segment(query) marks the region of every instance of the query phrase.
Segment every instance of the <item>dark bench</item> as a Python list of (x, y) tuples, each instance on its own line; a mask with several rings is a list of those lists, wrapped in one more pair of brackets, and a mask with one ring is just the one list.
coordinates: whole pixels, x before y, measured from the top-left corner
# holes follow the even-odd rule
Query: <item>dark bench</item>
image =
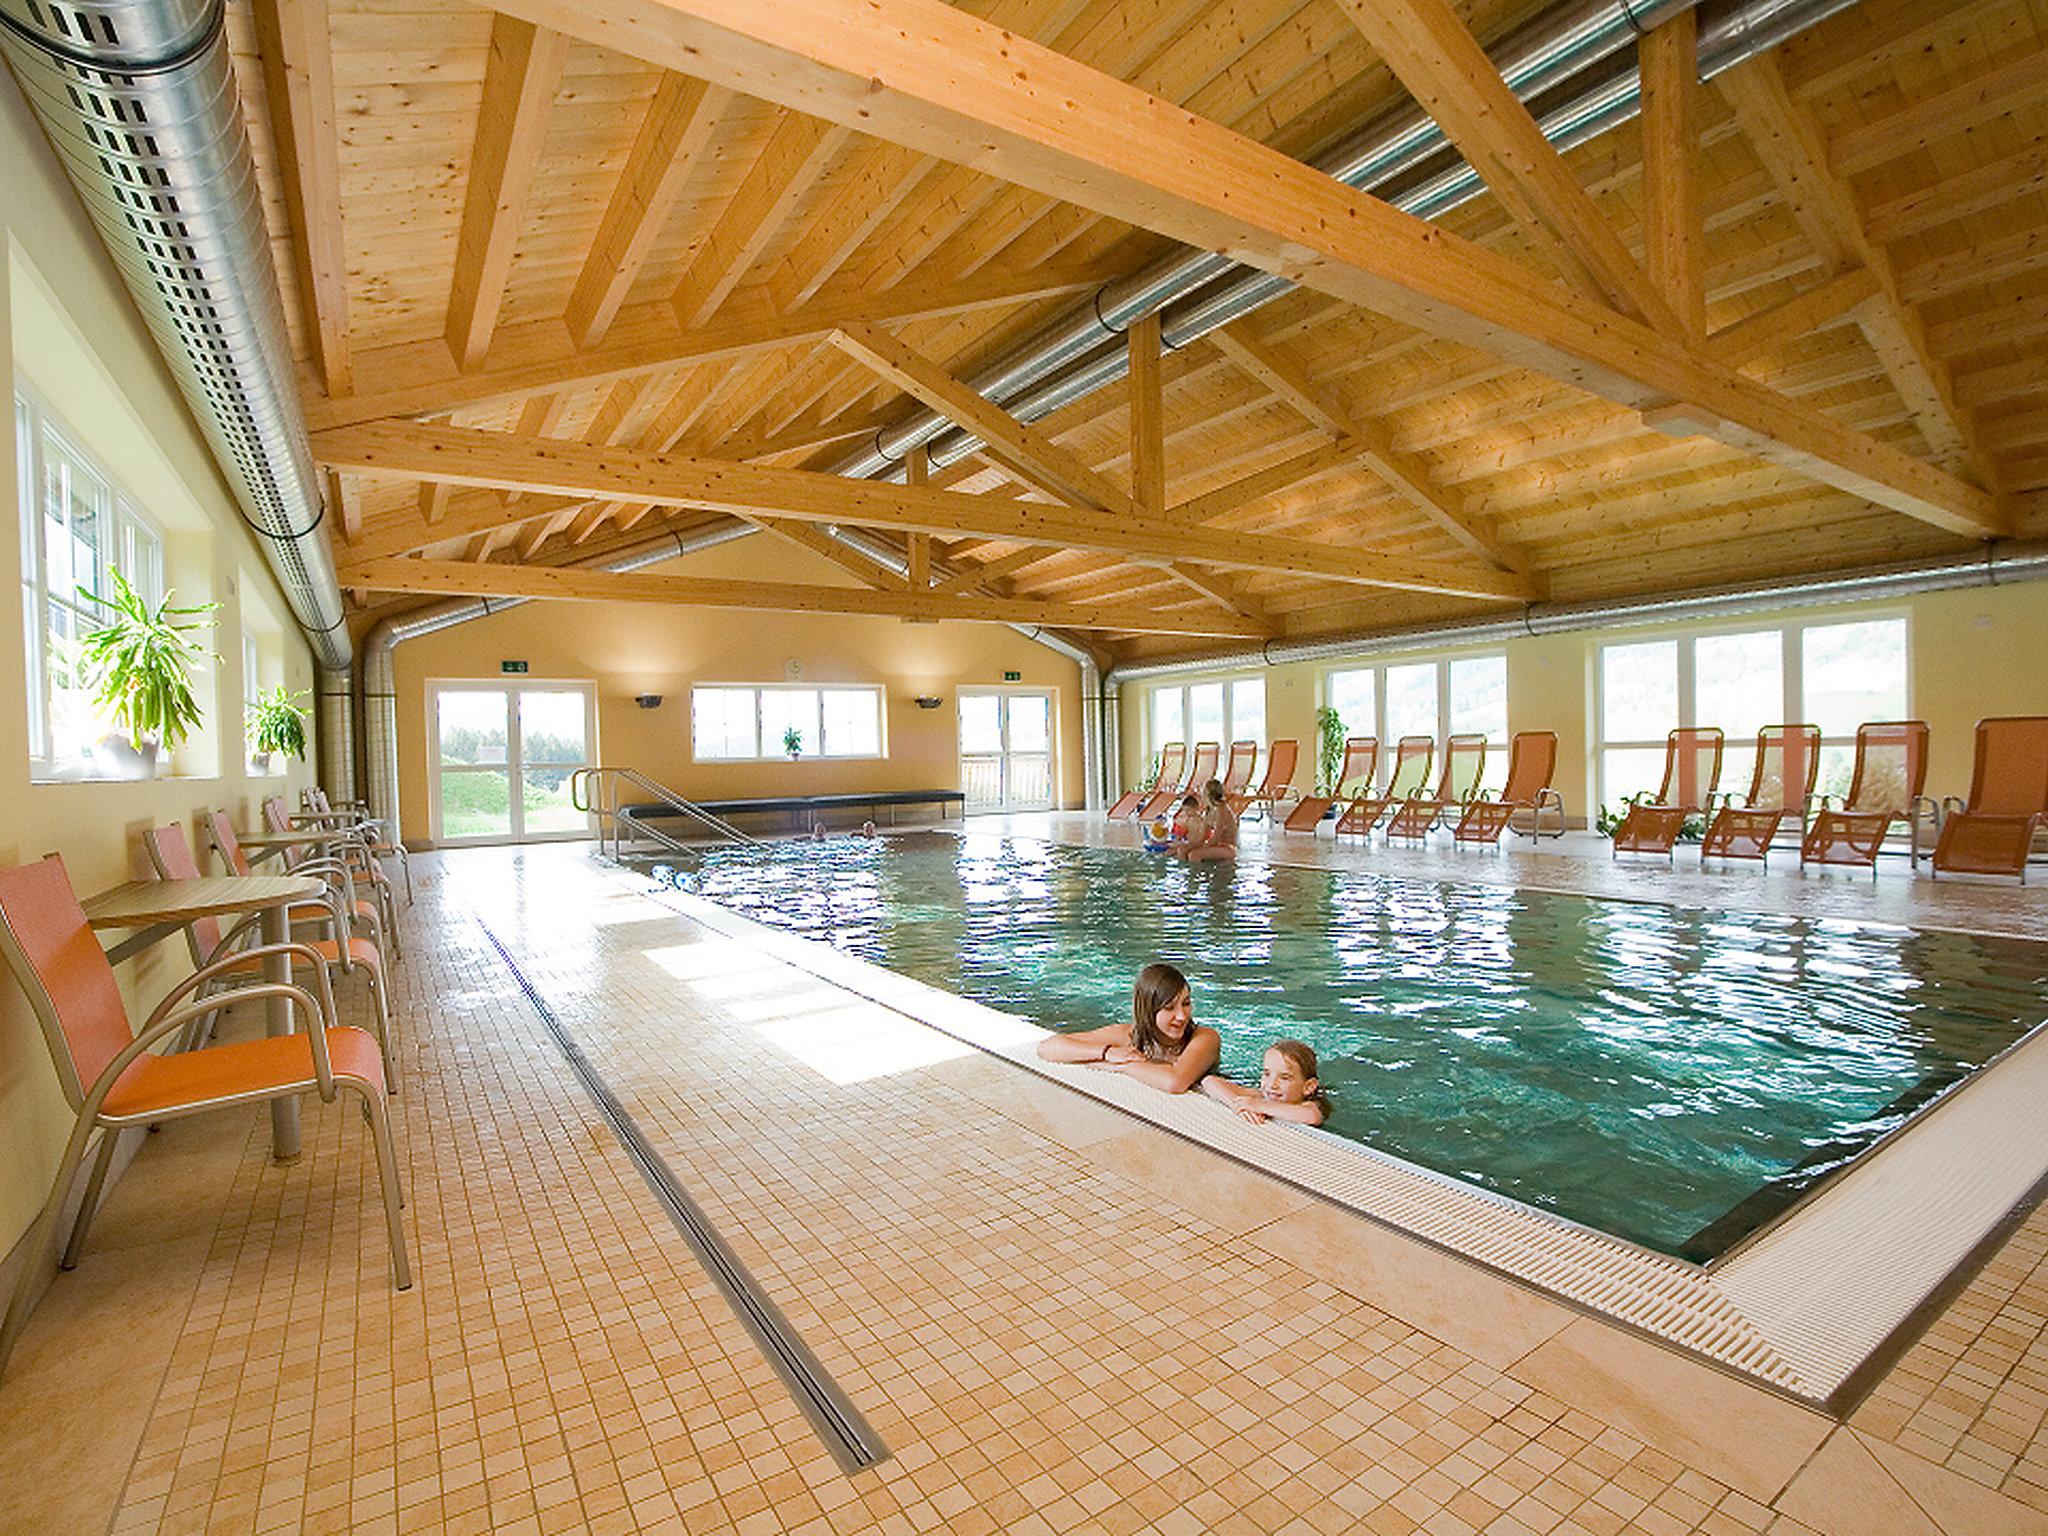
[[(825, 810), (888, 809), (893, 826), (897, 807), (937, 804), (943, 820), (956, 805), (964, 818), (965, 793), (957, 790), (928, 789), (884, 792), (714, 800), (696, 802), (705, 812), (724, 818), (753, 813), (789, 813), (794, 826), (801, 828), (805, 817)], [(626, 821), (683, 818), (688, 814), (658, 801), (621, 806), (619, 814)]]

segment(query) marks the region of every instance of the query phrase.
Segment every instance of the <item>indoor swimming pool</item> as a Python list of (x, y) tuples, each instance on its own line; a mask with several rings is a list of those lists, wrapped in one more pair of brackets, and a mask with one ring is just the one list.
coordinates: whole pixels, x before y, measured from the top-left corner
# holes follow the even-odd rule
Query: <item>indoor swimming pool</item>
[(1259, 863), (1194, 868), (1146, 855), (972, 832), (788, 843), (715, 851), (669, 873), (677, 885), (738, 912), (1054, 1029), (1084, 1029), (1128, 1018), (1131, 979), (1149, 960), (1168, 959), (1190, 975), (1198, 1019), (1222, 1032), (1224, 1072), (1255, 1083), (1264, 1045), (1291, 1036), (1315, 1047), (1334, 1109), (1326, 1129), (1379, 1151), (1672, 1256), (1710, 1262), (2048, 1018), (2048, 957), (2037, 942), (1770, 914), (1699, 910), (1518, 889)]

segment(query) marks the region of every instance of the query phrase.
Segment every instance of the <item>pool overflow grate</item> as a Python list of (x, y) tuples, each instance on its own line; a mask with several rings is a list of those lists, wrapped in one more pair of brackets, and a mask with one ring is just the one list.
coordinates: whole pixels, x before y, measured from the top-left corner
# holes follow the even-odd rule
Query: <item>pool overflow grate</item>
[(789, 1390), (844, 1473), (874, 1467), (890, 1457), (889, 1448), (843, 1392), (720, 1234), (707, 1214), (693, 1198), (490, 927), (477, 917), (477, 925), (509, 971), (672, 1221)]

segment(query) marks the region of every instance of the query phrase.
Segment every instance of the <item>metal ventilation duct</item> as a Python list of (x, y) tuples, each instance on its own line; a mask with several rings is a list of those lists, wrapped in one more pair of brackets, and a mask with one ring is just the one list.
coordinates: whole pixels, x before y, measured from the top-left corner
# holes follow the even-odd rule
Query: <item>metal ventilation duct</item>
[[(1123, 377), (1128, 365), (1123, 333), (1134, 321), (1160, 310), (1164, 346), (1178, 349), (1292, 291), (1294, 283), (1210, 252), (1182, 250), (1104, 288), (966, 379), (971, 386), (1024, 422), (1032, 422)], [(1693, 5), (1693, 0), (1576, 0), (1525, 25), (1493, 50), (1502, 76), (1519, 97), (1533, 105), (1546, 138), (1568, 150), (1638, 115), (1641, 93), (1632, 44), (1639, 35)], [(1384, 114), (1312, 163), (1333, 177), (1420, 217), (1435, 218), (1482, 194), (1485, 186), (1420, 107), (1411, 105)], [(1711, 78), (1854, 4), (1856, 0), (1732, 0), (1700, 7), (1700, 77)], [(909, 449), (926, 444), (935, 469), (960, 461), (981, 447), (980, 440), (927, 409), (877, 433), (872, 444), (833, 465), (833, 473), (865, 478), (899, 477)]]
[[(222, 28), (223, 0), (0, 0), (0, 44), (185, 396), (323, 669), (346, 670), (351, 659), (343, 605), (321, 521), (321, 508), (258, 184)], [(323, 759), (336, 748), (322, 731)]]

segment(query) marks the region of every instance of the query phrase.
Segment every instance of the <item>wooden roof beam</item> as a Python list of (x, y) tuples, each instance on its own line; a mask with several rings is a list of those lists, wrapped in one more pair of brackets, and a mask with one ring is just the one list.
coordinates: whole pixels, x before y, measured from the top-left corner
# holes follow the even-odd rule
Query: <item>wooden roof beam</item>
[(1700, 183), (1700, 124), (1696, 13), (1687, 7), (1653, 28), (1637, 43), (1642, 105), (1641, 132), (1646, 264), (1652, 282), (1680, 322), (1686, 335), (1696, 340), (1705, 335), (1704, 222)]
[(1669, 334), (1681, 332), (1681, 323), (1492, 62), (1447, 0), (1338, 0), (1341, 8), (1388, 67), (1437, 123), (1517, 223), (1580, 291)]
[(484, 359), (500, 312), (513, 253), (542, 150), (549, 113), (560, 81), (567, 41), (563, 34), (502, 13), (494, 13), (482, 98), (472, 150), (445, 333), (449, 350), (461, 370), (475, 369)]
[(945, 594), (968, 591), (1011, 575), (1058, 552), (1057, 548), (1038, 545), (1029, 545), (1005, 555), (977, 563), (953, 562), (956, 568), (953, 574), (934, 581), (931, 588), (934, 592)]
[(689, 77), (664, 72), (618, 179), (569, 302), (564, 322), (577, 349), (587, 349), (603, 339), (662, 229), (680, 191), (731, 98), (730, 92)]
[(1266, 632), (1248, 620), (1200, 613), (1160, 613), (1112, 604), (1080, 604), (1028, 599), (704, 578), (664, 574), (607, 572), (570, 567), (479, 565), (470, 562), (387, 559), (352, 568), (351, 579), (370, 590), (440, 594), (655, 603), (661, 605), (967, 621), (1208, 637), (1259, 638)]
[(685, 329), (706, 323), (721, 307), (797, 201), (845, 141), (844, 129), (793, 110), (780, 115), (749, 172), (696, 252), (670, 299), (678, 321)]
[[(794, 470), (411, 423), (378, 423), (315, 434), (314, 457), (324, 465), (366, 473), (647, 505), (690, 506), (748, 517), (764, 514), (802, 520), (942, 534), (970, 533), (1019, 542), (1095, 549), (1161, 562), (1179, 559), (1491, 599), (1522, 600), (1532, 596), (1531, 583), (1518, 575), (1436, 561), (1398, 558), (1345, 546), (1192, 527), (1170, 522)], [(459, 521), (452, 513), (434, 530), (437, 541), (483, 532), (496, 520)]]
[(1930, 353), (1921, 316), (1902, 296), (1898, 271), (1887, 248), (1869, 239), (1855, 191), (1831, 168), (1828, 147), (1811, 115), (1792, 98), (1775, 58), (1765, 53), (1716, 78), (1717, 87), (1733, 109), (1752, 148), (1778, 187), (1789, 211), (1833, 271), (1861, 266), (1877, 279), (1878, 291), (1858, 312), (1858, 322), (1936, 458), (1951, 468), (1965, 469), (1987, 488), (1997, 490), (1993, 460), (1976, 443), (1973, 423), (1957, 402), (1946, 367)]
[(1476, 347), (1640, 411), (1682, 403), (1703, 426), (1733, 443), (1759, 442), (1815, 478), (1946, 529), (1982, 538), (2007, 532), (2011, 518), (1989, 493), (1743, 376), (1686, 342), (1561, 289), (1526, 268), (1396, 209), (1274, 150), (936, 0), (874, 0), (857, 7), (796, 0), (498, 0), (511, 9), (661, 66), (680, 69), (953, 161), (996, 169), (1013, 184), (1251, 264), (1415, 328)]
[(297, 294), (315, 372), (328, 396), (346, 395), (353, 387), (342, 219), (338, 132), (333, 75), (332, 42), (327, 0), (255, 0), (254, 13), (269, 115), (283, 190)]
[(1281, 630), (1278, 621), (1258, 602), (1243, 592), (1237, 583), (1225, 573), (1209, 570), (1183, 562), (1175, 562), (1165, 567), (1171, 575), (1209, 600), (1261, 627), (1267, 636), (1277, 636)]

